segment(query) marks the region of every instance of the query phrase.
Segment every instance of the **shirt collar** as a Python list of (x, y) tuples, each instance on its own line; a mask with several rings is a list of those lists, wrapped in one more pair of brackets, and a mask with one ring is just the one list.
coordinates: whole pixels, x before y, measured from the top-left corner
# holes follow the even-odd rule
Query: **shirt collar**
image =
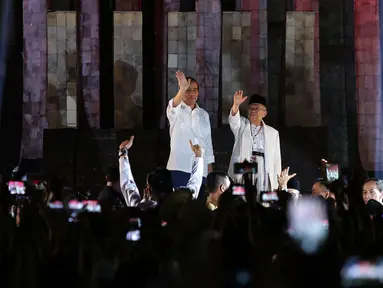
[[(193, 111), (191, 108), (192, 107), (190, 107), (183, 101), (181, 101), (182, 108), (183, 106), (184, 108), (182, 109), (186, 109), (187, 107), (191, 109), (189, 110)], [(196, 102), (196, 106), (195, 109), (196, 109), (200, 108), (198, 104)]]
[(256, 127), (257, 128), (263, 126), (263, 130), (264, 129), (266, 125), (264, 121), (262, 119), (261, 124), (261, 126), (255, 126), (254, 124), (250, 122), (250, 125)]

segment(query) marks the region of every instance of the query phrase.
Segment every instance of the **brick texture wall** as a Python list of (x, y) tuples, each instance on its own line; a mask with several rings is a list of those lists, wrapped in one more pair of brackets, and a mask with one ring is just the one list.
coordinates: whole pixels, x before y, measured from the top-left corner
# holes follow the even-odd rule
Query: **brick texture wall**
[(257, 93), (267, 98), (268, 94), (268, 64), (267, 60), (268, 54), (268, 40), (267, 42), (268, 34), (267, 11), (267, 0), (243, 0), (242, 6), (243, 10), (251, 11), (251, 77), (250, 87), (251, 91), (250, 94)]
[(142, 48), (142, 12), (114, 12), (114, 90), (115, 112), (115, 128), (122, 129), (129, 129), (142, 127), (142, 99), (142, 67), (143, 63)]
[(99, 104), (100, 106), (99, 83), (100, 72), (99, 69), (99, 27), (98, 0), (81, 0), (81, 11), (82, 13), (79, 25), (81, 25), (81, 55), (82, 63), (80, 63), (81, 67), (81, 76), (82, 92), (84, 99), (84, 105), (86, 117), (90, 127), (95, 128), (100, 128), (100, 113)]
[[(229, 111), (233, 103), (233, 96), (236, 90), (244, 90), (246, 96), (252, 93), (250, 85), (252, 79), (251, 74), (251, 12), (223, 12), (222, 29), (222, 83), (221, 89), (222, 93), (222, 124), (228, 124), (228, 119)], [(241, 106), (245, 107), (246, 105)]]
[(43, 153), (43, 130), (48, 127), (46, 113), (46, 94), (47, 72), (47, 37), (46, 39), (47, 25), (46, 0), (23, 0), (24, 45), (24, 82), (23, 105), (23, 120), (22, 143), (22, 157), (27, 158), (41, 158)]
[(293, 126), (316, 127), (321, 126), (319, 84), (316, 80), (315, 67), (315, 48), (314, 41), (315, 19), (316, 16), (314, 12), (287, 12), (286, 23), (286, 55), (285, 53), (286, 84), (285, 88), (286, 94), (286, 107), (285, 120), (286, 126)]
[(167, 67), (168, 83), (167, 81), (168, 93), (168, 101), (178, 93), (178, 83), (174, 73), (178, 70), (183, 71), (186, 76), (190, 76), (196, 79), (196, 50), (197, 16), (195, 12), (186, 12), (182, 13), (178, 12), (168, 12), (167, 45)]
[(220, 75), (219, 71), (220, 63), (221, 33), (221, 0), (199, 0), (196, 2), (197, 22), (196, 48), (197, 76), (200, 86), (199, 97), (199, 101), (204, 109), (207, 110), (210, 115), (211, 127), (217, 127), (218, 123), (219, 91), (219, 81)]
[(76, 99), (77, 95), (77, 58), (76, 35), (76, 12), (48, 12), (47, 42), (48, 50), (47, 58), (48, 64), (47, 102), (46, 109), (48, 124), (48, 128), (54, 128), (77, 127)]
[(370, 171), (376, 170), (383, 171), (383, 161), (382, 157), (383, 153), (382, 120), (381, 74), (380, 55), (380, 36), (379, 9), (378, 0), (373, 1), (355, 1), (355, 43), (357, 92), (358, 141), (360, 158), (363, 168)]

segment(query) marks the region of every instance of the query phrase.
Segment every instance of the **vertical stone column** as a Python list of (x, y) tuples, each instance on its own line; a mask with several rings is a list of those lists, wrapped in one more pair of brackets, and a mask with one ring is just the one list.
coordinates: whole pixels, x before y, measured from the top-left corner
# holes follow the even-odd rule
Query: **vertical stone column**
[(167, 124), (165, 109), (168, 102), (168, 98), (171, 97), (168, 90), (168, 83), (170, 78), (176, 75), (168, 75), (168, 40), (169, 20), (169, 15), (168, 17), (169, 12), (178, 12), (180, 9), (180, 0), (164, 0), (163, 13), (164, 13), (163, 26), (164, 27), (162, 36), (163, 50), (162, 48), (163, 54), (163, 58), (162, 56), (163, 61), (161, 69), (162, 69), (162, 75), (164, 75), (162, 84), (163, 94), (165, 99), (163, 99), (165, 106), (161, 115), (161, 128), (165, 128)]
[(110, 99), (115, 102), (115, 111), (114, 116), (116, 129), (130, 129), (142, 127), (143, 123), (143, 115), (142, 72), (143, 68), (142, 47), (142, 12), (115, 12), (114, 16), (114, 99)]
[(383, 153), (382, 120), (381, 74), (380, 37), (379, 4), (378, 0), (370, 1), (355, 0), (355, 49), (357, 93), (358, 142), (360, 158), (364, 170), (371, 171), (383, 171), (383, 161), (382, 157)]
[[(314, 95), (313, 104), (314, 102), (313, 109), (315, 110), (319, 108), (314, 103), (320, 104), (320, 75), (319, 70), (320, 72), (319, 36), (319, 0), (295, 0), (295, 11), (300, 12), (314, 12), (315, 17), (314, 22), (314, 65), (313, 77), (314, 83), (312, 83), (312, 95)], [(316, 121), (312, 121), (308, 126), (320, 126), (320, 122), (321, 120), (319, 115)], [(300, 125), (305, 126), (304, 123), (300, 123)]]
[(77, 111), (76, 107), (77, 97), (77, 58), (76, 35), (76, 12), (66, 11), (68, 12), (48, 12), (47, 36), (48, 40), (47, 48), (48, 52), (47, 57), (48, 61), (47, 104), (47, 112), (48, 128), (54, 128), (77, 127)]
[(81, 78), (83, 98), (85, 111), (90, 128), (99, 128), (100, 124), (100, 111), (99, 107), (100, 103), (99, 87), (99, 78), (100, 74), (99, 67), (99, 10), (98, 0), (81, 0), (81, 7), (80, 28), (81, 34), (80, 38), (81, 44), (81, 51), (80, 49), (82, 63), (78, 63), (81, 65)]
[(211, 117), (211, 126), (216, 128), (218, 123), (219, 85), (219, 79), (220, 75), (219, 71), (220, 63), (221, 39), (221, 1), (217, 0), (198, 0), (196, 4), (197, 18), (196, 60), (197, 62), (197, 79), (200, 85), (199, 97), (199, 101), (204, 109), (208, 111)]
[(178, 83), (175, 74), (177, 70), (183, 71), (186, 76), (196, 77), (196, 26), (197, 18), (195, 12), (170, 12), (168, 15), (168, 44), (167, 48), (168, 52), (167, 58), (168, 60), (167, 71), (169, 79), (168, 80), (168, 101), (178, 93)]
[[(250, 53), (251, 47), (251, 12), (246, 11), (244, 12), (224, 12), (222, 19), (222, 55), (221, 90), (222, 112), (222, 124), (228, 124), (228, 117), (233, 101), (233, 94), (238, 90), (244, 90), (247, 96), (251, 91), (250, 87), (251, 71), (250, 61), (251, 57)], [(247, 109), (244, 104), (242, 108)]]
[[(317, 80), (315, 57), (316, 57), (315, 44), (315, 18), (316, 16), (314, 12), (287, 12), (286, 23), (286, 41), (285, 64), (285, 71), (286, 75), (285, 84), (286, 97), (285, 102), (286, 111), (285, 116), (285, 123), (287, 127), (292, 126), (315, 127), (321, 126), (320, 103), (318, 79)], [(296, 113), (297, 109), (301, 113)]]
[(24, 42), (24, 82), (23, 105), (22, 157), (31, 159), (42, 158), (43, 154), (43, 130), (47, 128), (46, 107), (47, 62), (47, 23), (46, 0), (23, 0)]
[(267, 56), (268, 52), (267, 31), (267, 0), (243, 0), (243, 10), (251, 11), (251, 77), (250, 84), (251, 90), (249, 94), (257, 93), (267, 97), (268, 91), (268, 67)]

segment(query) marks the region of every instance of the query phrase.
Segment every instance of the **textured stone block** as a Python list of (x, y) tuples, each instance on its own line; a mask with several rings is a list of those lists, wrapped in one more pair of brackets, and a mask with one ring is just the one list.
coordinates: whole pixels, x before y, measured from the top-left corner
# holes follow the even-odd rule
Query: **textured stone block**
[[(307, 36), (307, 31), (311, 31), (313, 27), (306, 26), (307, 23), (313, 25), (316, 16), (314, 12), (288, 12), (286, 27), (286, 53), (285, 57), (286, 73), (286, 125), (291, 126), (304, 126), (308, 127), (312, 126), (316, 127), (321, 125), (320, 110), (320, 105), (313, 105), (314, 102), (318, 102), (320, 98), (320, 94), (319, 87), (316, 83), (315, 72), (315, 57), (314, 40), (310, 40)], [(292, 111), (298, 107), (301, 112), (296, 114)], [(310, 18), (312, 20), (305, 21)]]
[(47, 12), (47, 18), (49, 19), (47, 28), (48, 53), (47, 58), (48, 73), (47, 84), (47, 93), (49, 93), (49, 105), (46, 106), (48, 124), (48, 128), (63, 128), (68, 127), (66, 113), (67, 106), (66, 99), (68, 95), (76, 98), (76, 89), (69, 90), (69, 86), (76, 84), (77, 78), (77, 73), (76, 69), (77, 63), (75, 23), (76, 16), (76, 12)]
[(231, 12), (231, 17), (232, 21), (231, 25), (235, 27), (241, 27), (242, 20), (242, 16), (241, 13), (233, 12)]
[(168, 32), (168, 40), (173, 41), (177, 41), (178, 39), (178, 27), (169, 27)]
[[(195, 71), (197, 63), (196, 58), (196, 54), (188, 54), (187, 63), (187, 69), (190, 71)], [(194, 72), (193, 74), (195, 74)]]
[(179, 26), (178, 23), (178, 12), (172, 12), (168, 13), (168, 26), (171, 27), (175, 27)]
[(196, 65), (196, 55), (195, 57), (196, 50), (195, 46), (196, 30), (196, 13), (192, 12), (183, 13), (175, 12), (170, 12), (168, 15), (168, 24), (167, 63), (166, 67), (167, 69), (167, 94), (169, 98), (174, 97), (178, 90), (178, 85), (174, 75), (177, 70), (183, 71), (186, 75), (195, 77)]
[(168, 59), (168, 68), (177, 68), (178, 66), (178, 55), (176, 54), (169, 54)]
[(242, 28), (237, 26), (234, 26), (232, 29), (232, 39), (235, 40), (241, 40), (242, 36)]
[(197, 14), (194, 12), (190, 12), (186, 14), (187, 22), (187, 26), (197, 26)]
[(185, 40), (181, 40), (177, 42), (177, 54), (184, 54), (188, 53), (185, 51), (187, 51), (186, 47), (187, 43), (186, 45), (187, 42)]
[(187, 43), (187, 53), (190, 54), (196, 54), (196, 41), (194, 40), (188, 40)]
[[(207, 111), (215, 116), (212, 120), (212, 127), (217, 126), (218, 114), (218, 95), (214, 95), (215, 91), (219, 91), (214, 86), (212, 90), (205, 86), (204, 81), (207, 78), (219, 79), (220, 75), (219, 76), (220, 59), (219, 52), (221, 48), (221, 33), (222, 29), (221, 24), (221, 2), (217, 0), (201, 0), (196, 3), (197, 19), (196, 57), (197, 61), (197, 79), (200, 83), (200, 88), (199, 97), (202, 107), (208, 103), (214, 103), (214, 105), (208, 105), (207, 109), (213, 109)], [(239, 26), (241, 21), (241, 17), (239, 17), (239, 22), (237, 26)], [(217, 83), (219, 82), (214, 80), (213, 82)], [(209, 102), (212, 98), (213, 102)]]
[[(81, 0), (81, 11), (82, 13), (79, 25), (83, 36), (81, 39), (81, 55), (82, 63), (80, 63), (82, 72), (85, 71), (81, 67), (87, 63), (93, 63), (97, 65), (90, 66), (92, 71), (86, 71), (90, 73), (80, 75), (82, 76), (84, 103), (85, 111), (89, 125), (93, 128), (98, 128), (100, 124), (100, 119), (99, 110), (96, 114), (89, 108), (91, 103), (99, 103), (100, 99), (99, 94), (99, 48), (98, 27), (99, 23), (98, 2), (97, 0)], [(91, 90), (91, 94), (87, 92)], [(95, 75), (93, 76), (87, 76), (89, 75)]]
[(180, 41), (186, 41), (187, 39), (187, 28), (185, 27), (178, 27), (178, 31), (177, 40)]
[(56, 12), (57, 14), (57, 26), (66, 26), (66, 17), (65, 12)]
[(241, 13), (241, 27), (250, 27), (251, 25), (251, 14), (249, 13)]
[(139, 27), (135, 27), (133, 31), (133, 40), (143, 41), (142, 40), (142, 28), (138, 26)]
[[(222, 120), (224, 124), (227, 124), (228, 114), (232, 103), (233, 95), (236, 91), (241, 89), (245, 91), (246, 94), (251, 94), (249, 83), (251, 78), (250, 67), (251, 63), (250, 56), (250, 49), (251, 45), (250, 38), (251, 37), (250, 28), (241, 24), (248, 25), (245, 19), (251, 19), (251, 12), (223, 12), (222, 32), (222, 36), (226, 43), (222, 45), (222, 84), (221, 88), (222, 94)], [(233, 21), (241, 23), (239, 27), (233, 27)]]
[[(115, 128), (120, 129), (130, 129), (137, 128), (142, 126), (142, 12), (114, 12), (114, 24), (118, 23), (118, 29), (115, 29), (114, 42), (114, 95), (115, 111), (114, 115), (115, 121)], [(96, 113), (99, 108), (99, 103), (96, 102), (89, 105), (89, 109)], [(95, 93), (92, 89), (89, 93)]]
[(188, 26), (187, 29), (187, 40), (196, 40), (196, 27), (194, 26)]
[(172, 54), (176, 54), (178, 49), (177, 46), (178, 45), (177, 41), (172, 41), (174, 40), (168, 42), (168, 53)]
[(185, 54), (178, 54), (178, 69), (182, 71), (186, 71), (185, 70), (187, 67), (187, 55)]
[(378, 5), (378, 1), (363, 2), (355, 1), (355, 35), (356, 51), (355, 56), (356, 66), (357, 94), (358, 134), (359, 142), (358, 140), (360, 158), (363, 168), (369, 171), (380, 170), (383, 166), (381, 161), (383, 152), (380, 147), (381, 143), (378, 139), (383, 139), (381, 119), (381, 105), (382, 101), (381, 92), (381, 68), (380, 62), (376, 59), (379, 52), (379, 32), (380, 23), (376, 20), (379, 19)]

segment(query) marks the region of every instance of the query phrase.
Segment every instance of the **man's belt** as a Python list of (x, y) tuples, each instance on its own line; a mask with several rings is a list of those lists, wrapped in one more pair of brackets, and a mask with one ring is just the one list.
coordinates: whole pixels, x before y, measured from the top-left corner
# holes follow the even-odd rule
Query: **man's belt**
[(264, 153), (263, 152), (253, 151), (252, 152), (252, 156), (257, 156), (264, 157)]

